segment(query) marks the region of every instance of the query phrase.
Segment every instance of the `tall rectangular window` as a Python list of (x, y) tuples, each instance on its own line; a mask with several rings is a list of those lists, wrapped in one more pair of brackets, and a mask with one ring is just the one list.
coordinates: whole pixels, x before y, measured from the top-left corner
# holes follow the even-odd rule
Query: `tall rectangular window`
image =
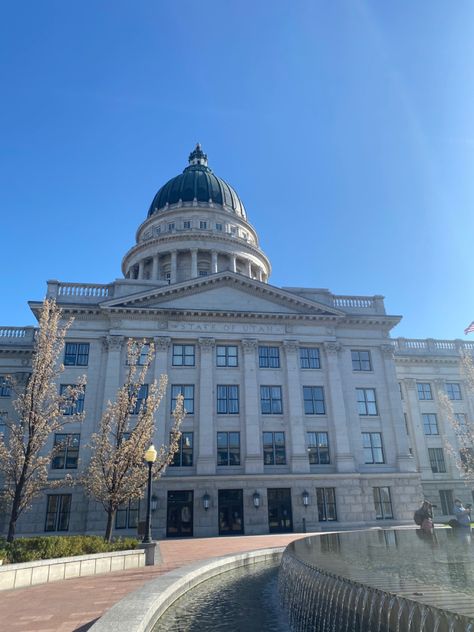
[(442, 448), (428, 448), (428, 451), (431, 468), (433, 473), (446, 473), (446, 466), (444, 457), (444, 453)]
[(216, 345), (216, 365), (219, 367), (238, 367), (238, 350), (237, 346), (233, 345)]
[(140, 411), (146, 400), (148, 396), (148, 384), (142, 384), (139, 389), (136, 401), (134, 405), (131, 409), (129, 414), (137, 415)]
[(240, 466), (240, 432), (217, 432), (217, 466)]
[(176, 406), (177, 400), (178, 395), (182, 395), (184, 399), (184, 408), (187, 414), (194, 414), (194, 385), (171, 385), (171, 412), (173, 412)]
[(272, 346), (259, 346), (259, 368), (280, 368), (280, 363), (279, 348)]
[(353, 371), (372, 371), (370, 352), (367, 350), (351, 350), (352, 368)]
[(468, 427), (467, 418), (465, 413), (454, 413), (454, 416), (456, 424), (456, 430), (460, 431), (461, 433), (465, 433), (468, 431)]
[(189, 345), (173, 344), (172, 366), (195, 366), (195, 345)]
[(450, 400), (461, 400), (462, 398), (460, 384), (458, 383), (446, 383), (446, 391), (447, 395)]
[(305, 414), (309, 415), (320, 414), (325, 414), (325, 410), (324, 391), (323, 387), (319, 386), (304, 386), (303, 389), (304, 406), (304, 410)]
[(239, 389), (238, 385), (217, 385), (217, 414), (239, 414)]
[[(84, 402), (85, 394), (84, 389), (80, 394), (79, 392), (77, 399), (74, 401), (72, 397), (67, 397), (64, 403), (64, 406), (62, 410), (62, 414), (68, 416), (83, 413), (84, 409)], [(65, 395), (68, 389), (77, 387), (73, 384), (60, 384), (60, 395)]]
[(437, 415), (433, 413), (426, 413), (422, 414), (424, 433), (426, 435), (438, 435), (439, 433), (437, 418)]
[(389, 519), (393, 519), (393, 513), (390, 489), (389, 487), (374, 487), (373, 490), (374, 503), (375, 507), (376, 517), (377, 520)]
[(47, 496), (47, 504), (45, 526), (45, 532), (60, 531), (68, 531), (71, 507), (72, 494), (56, 494)]
[(417, 383), (418, 399), (421, 400), (432, 400), (432, 394), (431, 387), (430, 383)]
[(310, 465), (325, 465), (330, 463), (329, 447), (328, 442), (328, 432), (307, 432), (307, 440), (309, 460)]
[(263, 414), (283, 414), (282, 403), (282, 392), (280, 386), (260, 386), (261, 412)]
[(285, 436), (284, 432), (263, 432), (263, 441), (264, 465), (282, 465), (286, 464)]
[(216, 223), (216, 230), (219, 231), (223, 231), (223, 224), (221, 223)]
[(452, 514), (453, 510), (454, 503), (453, 494), (453, 490), (449, 489), (447, 490), (439, 490), (439, 494), (440, 498), (442, 515), (447, 515)]
[(320, 356), (320, 352), (318, 348), (304, 347), (300, 347), (300, 369), (321, 369)]
[[(134, 343), (136, 346), (136, 352), (140, 351), (136, 361), (138, 365), (142, 366), (146, 363), (148, 356), (150, 348), (149, 343), (142, 343), (141, 341), (137, 341)], [(128, 355), (125, 363), (128, 365), (129, 364)]]
[(377, 432), (371, 433), (363, 433), (362, 435), (364, 454), (364, 462), (367, 464), (380, 464), (384, 463), (384, 455), (382, 443), (382, 434)]
[(140, 503), (139, 499), (134, 499), (119, 506), (116, 513), (115, 525), (116, 529), (136, 529), (138, 525)]
[(193, 465), (193, 432), (183, 432), (179, 440), (179, 449), (174, 455), (171, 465), (177, 467), (189, 467)]
[(205, 230), (207, 229), (207, 221), (202, 221), (201, 219), (200, 224), (200, 229)]
[(337, 521), (336, 502), (335, 488), (316, 488), (316, 494), (318, 510), (318, 518), (319, 522), (333, 521)]
[(0, 397), (9, 397), (11, 394), (11, 386), (9, 381), (7, 377), (5, 376), (0, 376)]
[(80, 440), (80, 433), (57, 433), (54, 437), (54, 456), (51, 463), (51, 469), (77, 469), (78, 465), (78, 461)]
[(474, 470), (474, 448), (470, 447), (464, 447), (460, 449), (460, 461), (462, 470), (467, 473), (472, 473)]
[(187, 220), (183, 222), (183, 229), (190, 229), (191, 227), (191, 222), (188, 220)]
[(375, 389), (369, 388), (356, 388), (359, 415), (366, 416), (374, 416), (378, 415), (376, 399)]
[(169, 223), (168, 224), (168, 230), (169, 232), (173, 232), (175, 229), (175, 223), (173, 222)]
[(64, 366), (87, 366), (89, 357), (89, 350), (90, 346), (89, 343), (69, 343), (69, 342), (65, 344)]

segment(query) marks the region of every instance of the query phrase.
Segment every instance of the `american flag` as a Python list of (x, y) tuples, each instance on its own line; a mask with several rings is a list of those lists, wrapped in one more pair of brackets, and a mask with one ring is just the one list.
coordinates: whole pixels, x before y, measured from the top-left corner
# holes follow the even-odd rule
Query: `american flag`
[(464, 330), (464, 334), (466, 335), (470, 333), (474, 332), (474, 321)]

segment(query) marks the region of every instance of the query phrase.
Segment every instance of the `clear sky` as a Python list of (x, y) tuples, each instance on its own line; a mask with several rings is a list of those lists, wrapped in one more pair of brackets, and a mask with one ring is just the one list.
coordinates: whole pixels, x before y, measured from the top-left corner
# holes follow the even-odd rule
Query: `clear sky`
[(219, 0), (101, 1), (27, 0), (0, 4), (0, 298), (0, 325), (26, 325), (34, 322), (26, 300), (43, 298), (47, 279), (105, 283), (121, 276), (120, 265), (157, 189), (186, 166), (188, 153), (199, 140), (214, 171), (237, 188), (274, 268), (270, 282), (278, 286), (326, 287), (338, 294), (384, 294), (388, 312), (405, 316), (393, 334), (408, 337), (463, 338), (463, 330), (474, 318), (473, 259), (474, 157), (474, 3), (470, 0), (399, 0), (392, 2), (353, 0)]

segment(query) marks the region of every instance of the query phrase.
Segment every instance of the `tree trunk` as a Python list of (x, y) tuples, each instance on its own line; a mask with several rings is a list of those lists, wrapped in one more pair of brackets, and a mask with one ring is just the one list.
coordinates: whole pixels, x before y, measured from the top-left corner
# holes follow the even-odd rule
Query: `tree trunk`
[(18, 519), (19, 515), (18, 509), (20, 502), (20, 495), (17, 491), (14, 498), (11, 511), (9, 523), (9, 527), (7, 539), (7, 542), (13, 542), (15, 534), (16, 528), (16, 523)]
[(116, 510), (111, 508), (110, 505), (107, 511), (107, 524), (104, 539), (107, 542), (111, 542), (114, 522), (115, 518)]

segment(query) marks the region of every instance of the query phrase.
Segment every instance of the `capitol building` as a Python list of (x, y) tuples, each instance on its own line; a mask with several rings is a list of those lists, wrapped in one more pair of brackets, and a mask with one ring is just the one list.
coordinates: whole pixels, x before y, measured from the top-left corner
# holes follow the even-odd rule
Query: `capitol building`
[[(456, 437), (440, 406), (439, 391), (447, 393), (459, 422), (474, 419), (474, 400), (470, 398), (460, 367), (460, 353), (474, 350), (474, 344), (456, 340), (391, 338), (391, 332), (401, 318), (386, 313), (383, 296), (343, 296), (318, 288), (272, 286), (270, 258), (260, 248), (258, 235), (237, 192), (209, 168), (206, 154), (197, 144), (184, 171), (161, 186), (136, 234), (135, 243), (122, 259), (122, 278), (103, 285), (87, 282), (48, 281), (46, 296), (56, 299), (66, 318), (75, 317), (65, 343), (63, 372), (58, 387), (75, 383), (80, 375), (87, 374), (87, 385), (83, 399), (84, 423), (67, 425), (63, 433), (50, 439), (64, 447), (51, 464), (51, 480), (80, 472), (89, 458), (88, 445), (108, 400), (113, 400), (126, 375), (126, 343), (129, 338), (154, 340), (156, 352), (148, 377), (148, 383), (166, 372), (169, 386), (156, 418), (155, 446), (168, 442), (176, 396), (183, 394), (186, 412), (178, 454), (154, 488), (153, 534), (155, 538), (271, 533), (412, 522), (414, 511), (425, 497), (437, 505), (434, 517), (448, 519), (455, 495), (472, 502), (472, 490), (466, 487), (447, 445), (456, 446)], [(102, 507), (76, 486), (46, 491), (18, 521), (18, 535), (50, 533), (104, 533), (106, 518)], [(0, 425), (13, 415), (13, 392), (4, 376), (26, 379), (31, 365), (34, 327), (0, 326)], [(124, 505), (116, 515), (115, 534), (132, 535), (145, 514), (145, 502)], [(42, 301), (30, 301), (31, 310), (38, 316)]]

